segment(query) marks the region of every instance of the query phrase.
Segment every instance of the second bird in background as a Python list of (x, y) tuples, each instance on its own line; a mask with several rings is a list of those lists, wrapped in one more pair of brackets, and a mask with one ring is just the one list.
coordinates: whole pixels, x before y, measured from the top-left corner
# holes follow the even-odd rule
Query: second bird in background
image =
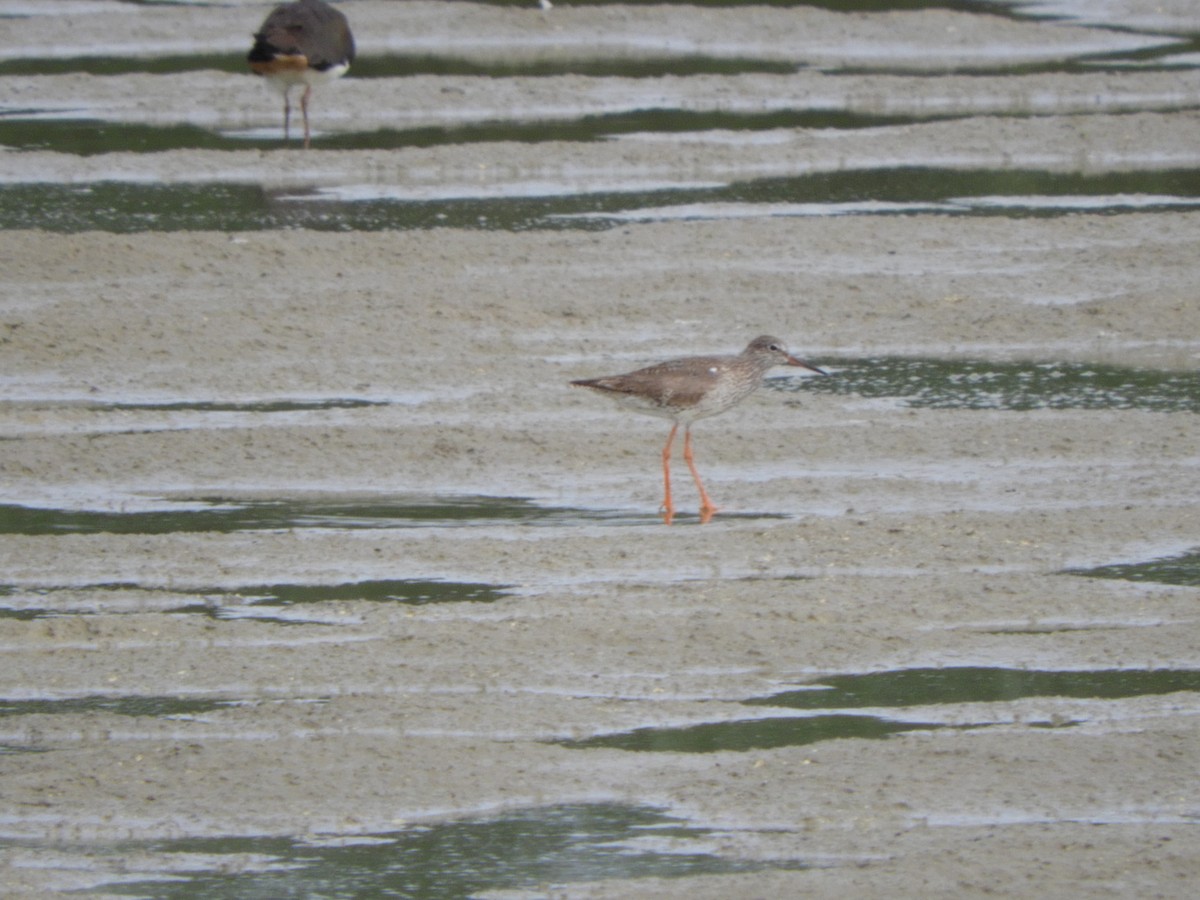
[(304, 127), (304, 148), (310, 147), (310, 132), (308, 106), (313, 86), (341, 76), (348, 70), (355, 57), (355, 44), (346, 16), (321, 0), (298, 0), (276, 7), (267, 17), (254, 37), (255, 42), (247, 57), (250, 68), (256, 74), (266, 77), (284, 94), (284, 137), (289, 138), (291, 108), (289, 93), (294, 86), (303, 85), (304, 89), (300, 102)]

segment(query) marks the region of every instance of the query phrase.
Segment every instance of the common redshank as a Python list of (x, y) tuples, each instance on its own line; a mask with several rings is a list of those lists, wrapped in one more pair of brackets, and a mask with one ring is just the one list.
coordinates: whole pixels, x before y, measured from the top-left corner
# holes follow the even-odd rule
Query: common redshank
[(755, 338), (739, 355), (698, 356), (673, 359), (625, 374), (592, 379), (574, 380), (571, 384), (594, 389), (635, 411), (670, 419), (674, 423), (662, 452), (665, 493), (662, 507), (665, 524), (671, 524), (674, 517), (670, 477), (671, 448), (679, 425), (685, 425), (684, 456), (699, 492), (701, 523), (708, 523), (716, 509), (704, 487), (694, 463), (690, 430), (693, 421), (724, 412), (743, 400), (759, 387), (766, 372), (773, 367), (783, 365), (801, 367), (823, 375), (829, 375), (823, 369), (791, 355), (782, 341), (769, 335)]
[(272, 84), (282, 92), (284, 101), (284, 137), (289, 138), (290, 115), (291, 109), (289, 95), (292, 88), (302, 84), (304, 89), (300, 102), (304, 125), (304, 148), (310, 148), (308, 105), (313, 86), (339, 77), (347, 71), (355, 57), (355, 44), (345, 15), (321, 0), (297, 0), (276, 7), (267, 17), (254, 37), (255, 42), (247, 57), (250, 68), (256, 74), (267, 77)]

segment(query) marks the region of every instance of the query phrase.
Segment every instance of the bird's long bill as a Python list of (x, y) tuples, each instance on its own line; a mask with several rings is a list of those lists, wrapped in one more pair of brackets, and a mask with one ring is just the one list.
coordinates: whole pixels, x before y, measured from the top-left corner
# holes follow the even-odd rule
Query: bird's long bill
[(801, 359), (789, 355), (786, 365), (805, 368), (821, 375), (828, 376), (830, 373), (813, 364)]

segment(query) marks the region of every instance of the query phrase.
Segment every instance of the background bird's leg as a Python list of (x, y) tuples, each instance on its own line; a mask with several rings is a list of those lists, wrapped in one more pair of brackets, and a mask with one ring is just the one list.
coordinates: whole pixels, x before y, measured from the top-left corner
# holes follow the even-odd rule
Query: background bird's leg
[(690, 430), (690, 425), (685, 431), (684, 456), (699, 492), (701, 500), (700, 515), (702, 524), (708, 522), (717, 508), (712, 502), (704, 487), (694, 463)]
[(310, 144), (310, 134), (308, 112), (308, 104), (312, 89), (311, 85), (306, 85), (304, 92), (301, 98), (301, 105), (303, 117), (304, 129), (304, 148), (309, 150)]
[(670, 476), (670, 469), (669, 469), (671, 448), (678, 428), (677, 421), (673, 426), (662, 452), (664, 483), (664, 498), (662, 506), (664, 523), (670, 525), (673, 519), (674, 509), (671, 493)]
[(285, 88), (283, 92), (284, 114), (284, 137), (285, 141), (289, 139), (290, 133), (290, 88)]

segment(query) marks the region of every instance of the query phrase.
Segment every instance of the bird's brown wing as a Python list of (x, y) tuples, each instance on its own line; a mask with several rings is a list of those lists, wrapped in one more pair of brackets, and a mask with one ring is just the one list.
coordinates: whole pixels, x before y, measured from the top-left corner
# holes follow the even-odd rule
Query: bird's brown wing
[(322, 4), (290, 4), (277, 7), (267, 18), (257, 34), (249, 57), (250, 63), (267, 63), (280, 57), (303, 57), (312, 69), (323, 70), (352, 62), (355, 55), (354, 41), (345, 16), (339, 11)]
[(695, 405), (717, 384), (722, 362), (720, 357), (707, 358), (694, 357), (667, 361), (631, 373), (592, 380), (587, 386), (613, 393), (639, 396), (662, 407), (668, 404), (684, 407)]

